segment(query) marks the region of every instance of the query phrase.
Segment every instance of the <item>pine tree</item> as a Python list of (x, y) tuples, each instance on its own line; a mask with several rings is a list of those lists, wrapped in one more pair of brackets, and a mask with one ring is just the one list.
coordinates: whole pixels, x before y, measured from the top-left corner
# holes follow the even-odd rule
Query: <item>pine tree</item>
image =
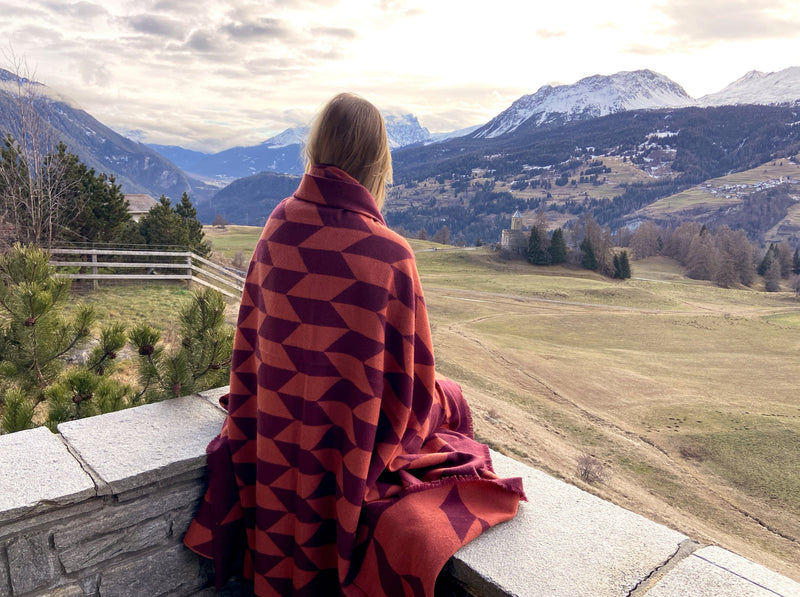
[(526, 256), (528, 261), (535, 265), (546, 265), (550, 263), (550, 253), (545, 249), (543, 234), (538, 227), (534, 226), (531, 230)]
[(210, 246), (204, 239), (204, 234), (202, 225), (197, 219), (197, 213), (189, 198), (188, 194), (184, 192), (181, 198), (181, 202), (175, 206), (175, 211), (181, 218), (187, 233), (188, 243), (192, 251), (202, 256), (208, 255), (211, 250)]
[(16, 243), (7, 254), (0, 256), (0, 309), (6, 313), (0, 331), (0, 377), (11, 381), (24, 392), (31, 394), (37, 403), (42, 399), (44, 389), (55, 380), (62, 367), (61, 357), (88, 336), (90, 327), (95, 320), (94, 310), (86, 306), (79, 306), (73, 318), (67, 320), (61, 316), (59, 308), (69, 300), (70, 283), (68, 279), (55, 277), (55, 268), (50, 265), (48, 254), (38, 248), (26, 248)]
[(771, 263), (764, 275), (765, 283), (765, 290), (768, 292), (776, 292), (780, 290), (781, 269), (780, 264), (776, 258)]
[(587, 236), (581, 243), (580, 248), (583, 253), (582, 260), (581, 262), (583, 267), (590, 270), (598, 270), (599, 265), (595, 255), (594, 249)]
[(792, 270), (794, 274), (800, 275), (800, 249), (796, 248), (793, 257), (793, 266)]
[(156, 247), (172, 246), (185, 248), (189, 246), (189, 232), (182, 217), (174, 211), (168, 198), (162, 194), (158, 204), (151, 208), (149, 212), (139, 221), (139, 232), (149, 246)]
[(777, 260), (777, 249), (776, 244), (772, 243), (765, 254), (757, 269), (758, 275), (765, 276), (767, 272), (771, 266), (773, 262)]
[(180, 343), (176, 350), (168, 351), (159, 342), (161, 333), (146, 324), (141, 324), (130, 330), (129, 339), (138, 349), (140, 385), (139, 400), (148, 401), (177, 397), (225, 384), (229, 376), (233, 339), (233, 329), (223, 323), (225, 306), (221, 293), (208, 289), (193, 293), (191, 301), (180, 310)]
[(627, 251), (622, 251), (622, 252), (619, 258), (620, 264), (620, 279), (629, 279), (631, 276), (631, 269)]
[(622, 278), (622, 272), (621, 267), (620, 258), (618, 254), (614, 254), (613, 261), (614, 272), (613, 277), (616, 278)]
[(562, 228), (558, 228), (553, 231), (551, 238), (549, 250), (551, 263), (556, 264), (560, 264), (566, 262), (567, 256), (567, 248)]
[(69, 300), (69, 280), (57, 277), (46, 253), (38, 248), (26, 248), (16, 243), (0, 260), (0, 311), (4, 311), (4, 325), (0, 326), (0, 404), (6, 402), (1, 424), (4, 431), (11, 432), (31, 427), (35, 405), (47, 399), (48, 424), (53, 430), (58, 423), (80, 417), (113, 410), (126, 403), (129, 388), (107, 377), (113, 369), (118, 352), (126, 342), (124, 326), (116, 322), (103, 327), (99, 341), (91, 351), (85, 365), (72, 367), (63, 373), (65, 354), (86, 340), (95, 317), (91, 308), (79, 304), (71, 320), (62, 316), (60, 310)]

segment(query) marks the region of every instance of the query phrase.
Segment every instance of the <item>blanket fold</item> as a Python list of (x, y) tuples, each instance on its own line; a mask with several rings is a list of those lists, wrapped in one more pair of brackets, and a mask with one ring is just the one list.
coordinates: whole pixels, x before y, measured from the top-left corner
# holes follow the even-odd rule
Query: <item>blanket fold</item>
[(297, 191), (275, 208), (263, 231), (249, 267), (236, 330), (229, 393), (224, 400), (228, 413), (222, 432), (208, 447), (209, 488), (184, 541), (195, 552), (214, 560), (218, 588), (233, 573), (253, 579), (256, 595), (432, 596), (437, 574), (457, 549), (493, 525), (513, 517), (524, 496), (520, 479), (498, 479), (492, 469), (488, 448), (474, 440), (469, 409), (456, 382), (436, 376), (426, 308), (412, 251), (404, 239), (387, 228), (370, 193), (344, 172), (332, 166), (315, 166), (304, 176)]

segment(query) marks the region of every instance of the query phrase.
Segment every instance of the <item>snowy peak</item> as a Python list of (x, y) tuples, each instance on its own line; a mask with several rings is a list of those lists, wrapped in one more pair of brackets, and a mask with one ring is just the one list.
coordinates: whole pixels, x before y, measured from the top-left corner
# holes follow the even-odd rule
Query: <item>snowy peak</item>
[(309, 131), (309, 127), (297, 127), (284, 130), (283, 132), (262, 142), (261, 145), (266, 148), (271, 148), (275, 149), (297, 144), (304, 144), (308, 136)]
[[(390, 148), (395, 149), (427, 141), (431, 136), (430, 132), (425, 128), (421, 126), (416, 116), (410, 113), (406, 114), (383, 112)], [(265, 148), (277, 149), (294, 145), (301, 145), (306, 142), (310, 129), (306, 127), (296, 127), (287, 129), (281, 133), (264, 141), (260, 145)]]
[(431, 135), (427, 128), (421, 126), (416, 116), (412, 114), (396, 114), (383, 112), (390, 148), (395, 149), (402, 147), (427, 141)]
[(755, 70), (749, 72), (717, 93), (707, 95), (697, 100), (700, 106), (712, 106), (746, 104), (755, 104), (766, 105), (788, 103), (800, 100), (800, 67), (792, 67), (779, 71), (766, 74)]
[(618, 112), (630, 110), (694, 106), (694, 100), (676, 83), (661, 74), (648, 70), (621, 72), (608, 76), (598, 75), (587, 77), (571, 85), (543, 86), (534, 94), (521, 97), (507, 109), (475, 133), (475, 138), (492, 138), (514, 130), (532, 118), (537, 125), (552, 122), (594, 118)]

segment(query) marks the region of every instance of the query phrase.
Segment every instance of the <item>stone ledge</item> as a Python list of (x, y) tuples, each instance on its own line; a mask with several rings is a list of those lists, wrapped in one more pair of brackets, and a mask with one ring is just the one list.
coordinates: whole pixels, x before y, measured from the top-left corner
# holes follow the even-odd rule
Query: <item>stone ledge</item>
[[(490, 529), (457, 552), (448, 565), (448, 572), (470, 592), (483, 597), (530, 597), (546, 595), (550, 597), (623, 597), (631, 595), (653, 597), (719, 596), (800, 597), (800, 584), (719, 547), (700, 547), (686, 536), (493, 451), (494, 470), (502, 477), (521, 476), (530, 502), (521, 503), (517, 516), (510, 521)], [(661, 578), (656, 574), (662, 569), (667, 570)]]
[(61, 424), (57, 428), (69, 446), (96, 478), (99, 494), (117, 494), (204, 466), (206, 445), (219, 433), (225, 414), (220, 410), (199, 394), (151, 404)]
[(91, 478), (70, 453), (59, 436), (52, 433), (45, 427), (37, 428), (0, 436), (0, 524), (46, 508), (80, 502), (95, 495), (95, 486)]

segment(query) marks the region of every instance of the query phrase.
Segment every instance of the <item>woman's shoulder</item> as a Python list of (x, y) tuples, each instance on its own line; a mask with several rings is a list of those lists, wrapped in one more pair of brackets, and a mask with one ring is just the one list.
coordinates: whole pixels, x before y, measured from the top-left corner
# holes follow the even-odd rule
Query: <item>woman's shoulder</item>
[(354, 248), (357, 252), (376, 257), (380, 256), (385, 262), (396, 264), (400, 262), (414, 263), (414, 252), (405, 238), (382, 223), (372, 220), (369, 224), (370, 234), (356, 243)]

